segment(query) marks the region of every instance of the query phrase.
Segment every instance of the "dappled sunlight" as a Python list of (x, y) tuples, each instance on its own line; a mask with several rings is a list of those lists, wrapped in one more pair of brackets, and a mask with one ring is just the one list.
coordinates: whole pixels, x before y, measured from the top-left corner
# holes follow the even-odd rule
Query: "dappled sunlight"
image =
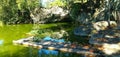
[[(44, 52), (46, 55), (50, 53), (50, 55), (52, 51), (49, 50), (52, 50), (54, 51), (55, 50), (63, 52), (73, 53), (82, 54), (86, 56), (86, 53), (88, 55), (92, 55), (93, 56), (98, 54), (96, 53), (94, 53), (91, 48), (91, 47), (88, 46), (87, 48), (85, 47), (80, 46), (77, 42), (74, 42), (66, 41), (63, 39), (55, 39), (48, 36), (46, 36), (46, 37), (37, 41), (34, 40), (34, 36), (33, 39), (30, 37), (22, 39), (17, 40), (16, 39), (13, 43), (17, 45), (22, 45), (26, 47), (31, 47), (39, 49), (42, 49), (38, 51), (40, 52), (39, 53), (42, 55)], [(30, 41), (33, 40), (32, 42)]]
[(112, 55), (112, 54), (119, 53), (120, 49), (120, 43), (116, 44), (109, 44), (105, 43), (104, 45), (103, 43), (103, 52), (105, 52), (105, 54)]
[(117, 27), (117, 23), (114, 21), (98, 21), (100, 22), (93, 23), (93, 26), (97, 31), (109, 29), (110, 28), (108, 27), (113, 28)]

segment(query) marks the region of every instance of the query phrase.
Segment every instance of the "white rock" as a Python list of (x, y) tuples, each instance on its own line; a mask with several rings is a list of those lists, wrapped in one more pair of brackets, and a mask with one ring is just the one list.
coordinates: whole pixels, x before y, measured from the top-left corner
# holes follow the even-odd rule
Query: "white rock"
[[(108, 28), (109, 24), (108, 21), (98, 21), (100, 22), (93, 23), (93, 26), (97, 31), (102, 30), (106, 30), (104, 29)], [(118, 24), (114, 21), (110, 21), (110, 26), (112, 27), (116, 27), (117, 25)]]
[(113, 55), (111, 54), (116, 53), (120, 51), (120, 43), (116, 44), (109, 44), (105, 43), (104, 45), (103, 43), (103, 49), (104, 47), (103, 52), (104, 52), (109, 55)]

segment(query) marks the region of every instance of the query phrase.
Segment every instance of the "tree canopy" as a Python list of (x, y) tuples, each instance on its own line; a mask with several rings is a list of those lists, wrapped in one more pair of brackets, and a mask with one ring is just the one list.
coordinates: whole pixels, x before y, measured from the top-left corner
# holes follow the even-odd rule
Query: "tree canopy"
[[(52, 0), (55, 2), (51, 2), (49, 6), (51, 7), (54, 6), (59, 6), (65, 8), (69, 10), (69, 14), (72, 20), (78, 20), (79, 22), (84, 21), (83, 23), (85, 23), (89, 21), (90, 21), (94, 22), (92, 21), (107, 20), (116, 20), (114, 21), (120, 20), (119, 13), (120, 15), (120, 1), (118, 0)], [(1, 12), (0, 16), (0, 18), (1, 16), (0, 21), (2, 21), (6, 24), (12, 24), (27, 23), (32, 23), (32, 21), (30, 15), (30, 11), (37, 7), (40, 7), (41, 4), (39, 3), (42, 1), (38, 0), (37, 1), (35, 0), (0, 0), (0, 14)], [(119, 22), (120, 24), (120, 21)]]

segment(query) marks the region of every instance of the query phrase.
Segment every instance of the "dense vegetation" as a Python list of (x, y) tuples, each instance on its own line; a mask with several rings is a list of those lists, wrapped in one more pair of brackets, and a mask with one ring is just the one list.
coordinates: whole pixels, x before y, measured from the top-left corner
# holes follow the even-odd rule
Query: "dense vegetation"
[(32, 0), (1, 0), (0, 3), (0, 9), (1, 13), (0, 11), (1, 15), (0, 14), (1, 19), (0, 20), (4, 22), (6, 24), (12, 24), (25, 23), (30, 23), (31, 22), (30, 17), (30, 9), (32, 9), (36, 7), (36, 5), (37, 7), (39, 3), (38, 2), (40, 1)]
[[(89, 21), (93, 21), (106, 20), (116, 20), (120, 19), (120, 17), (118, 16), (120, 13), (120, 1), (118, 0), (52, 0), (55, 2), (49, 2), (49, 6), (47, 7), (51, 7), (56, 5), (68, 9), (70, 14), (69, 14), (73, 20), (73, 21), (77, 20), (81, 22), (81, 21), (85, 21), (81, 23), (85, 23)], [(36, 8), (36, 7), (40, 7), (41, 6), (40, 2), (43, 0), (36, 0), (38, 1), (34, 0), (0, 0), (0, 21), (1, 21), (6, 24), (14, 24), (27, 23), (31, 23), (33, 22), (30, 16), (30, 11)]]

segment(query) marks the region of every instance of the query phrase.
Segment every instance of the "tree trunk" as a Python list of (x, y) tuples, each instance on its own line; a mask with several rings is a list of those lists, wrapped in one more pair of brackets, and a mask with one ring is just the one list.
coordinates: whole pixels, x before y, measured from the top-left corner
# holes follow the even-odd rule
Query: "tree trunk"
[(120, 11), (117, 11), (117, 23), (119, 27), (120, 25)]

